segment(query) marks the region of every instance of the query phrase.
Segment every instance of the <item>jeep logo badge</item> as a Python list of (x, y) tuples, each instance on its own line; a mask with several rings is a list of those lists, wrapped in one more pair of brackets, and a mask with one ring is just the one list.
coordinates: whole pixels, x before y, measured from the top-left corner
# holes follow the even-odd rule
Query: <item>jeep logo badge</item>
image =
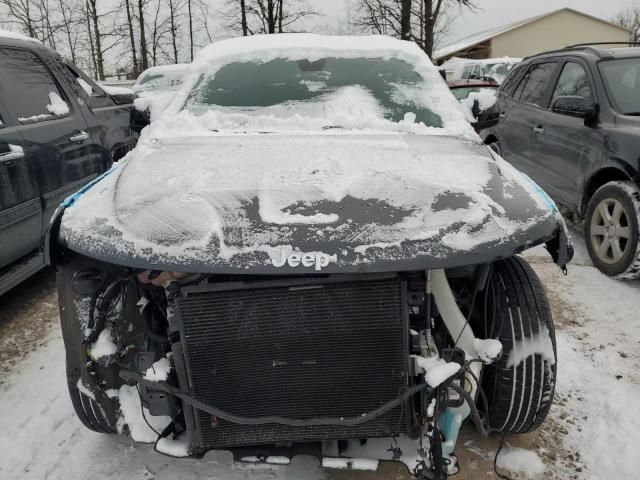
[(272, 258), (272, 265), (277, 268), (283, 267), (286, 263), (291, 267), (297, 267), (301, 266), (309, 268), (314, 266), (316, 271), (319, 271), (323, 268), (328, 266), (330, 262), (336, 262), (336, 255), (332, 256), (321, 252), (308, 252), (310, 253), (294, 252), (290, 253), (286, 250), (282, 250), (280, 259)]

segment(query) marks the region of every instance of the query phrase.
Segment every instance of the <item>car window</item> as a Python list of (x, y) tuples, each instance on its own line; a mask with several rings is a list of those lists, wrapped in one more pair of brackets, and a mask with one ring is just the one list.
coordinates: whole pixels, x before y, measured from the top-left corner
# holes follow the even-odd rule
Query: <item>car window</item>
[(502, 85), (502, 91), (507, 94), (511, 94), (514, 87), (519, 77), (522, 72), (527, 66), (520, 65), (515, 67), (507, 76), (504, 81)]
[(53, 78), (47, 69), (37, 56), (28, 50), (8, 48), (0, 48), (0, 94), (7, 109), (14, 113), (19, 122), (24, 124), (51, 120), (68, 115), (70, 111), (68, 104)]
[(464, 79), (468, 79), (471, 77), (473, 69), (474, 69), (474, 65), (466, 65), (463, 70), (462, 78)]
[(640, 58), (628, 58), (603, 61), (598, 64), (604, 81), (607, 92), (616, 111), (623, 114), (628, 115), (640, 116)]
[(96, 108), (113, 106), (114, 102), (104, 90), (83, 72), (73, 64), (66, 64), (69, 72), (73, 78), (74, 83), (74, 87), (80, 96), (87, 104), (91, 109)]
[(543, 107), (544, 96), (556, 67), (556, 62), (533, 64), (524, 76), (514, 93), (514, 97), (524, 102)]
[(558, 97), (565, 96), (577, 96), (582, 97), (593, 102), (593, 93), (588, 76), (585, 70), (580, 64), (573, 62), (567, 62), (562, 71), (553, 93), (552, 102)]

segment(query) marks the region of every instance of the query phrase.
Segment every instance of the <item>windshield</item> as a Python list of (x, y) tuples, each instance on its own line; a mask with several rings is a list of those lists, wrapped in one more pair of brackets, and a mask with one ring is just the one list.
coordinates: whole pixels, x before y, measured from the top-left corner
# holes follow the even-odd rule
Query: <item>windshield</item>
[(495, 64), (488, 64), (484, 66), (483, 71), (483, 76), (494, 79), (497, 83), (502, 83), (506, 77), (508, 73), (512, 70), (515, 65), (514, 63), (497, 63)]
[(627, 59), (623, 59), (603, 61), (598, 64), (603, 77), (607, 92), (612, 103), (617, 112), (627, 115), (640, 115), (640, 58), (631, 58)]
[(144, 73), (139, 77), (134, 86), (134, 91), (168, 90), (173, 90), (178, 88), (182, 84), (183, 76), (183, 72), (179, 72), (156, 73), (152, 72)]
[(443, 123), (439, 115), (425, 106), (428, 90), (422, 77), (414, 71), (410, 64), (397, 59), (363, 58), (324, 58), (316, 61), (277, 59), (263, 63), (251, 62), (238, 62), (225, 65), (212, 74), (204, 75), (189, 94), (185, 108), (193, 112), (212, 111), (221, 114), (235, 115), (234, 120), (238, 121), (238, 115), (245, 115), (247, 124), (258, 117), (271, 120), (270, 125), (293, 120), (307, 126), (311, 124), (332, 128), (356, 128), (364, 122), (370, 125), (375, 120), (394, 123), (410, 121), (420, 122), (429, 127), (442, 127)]

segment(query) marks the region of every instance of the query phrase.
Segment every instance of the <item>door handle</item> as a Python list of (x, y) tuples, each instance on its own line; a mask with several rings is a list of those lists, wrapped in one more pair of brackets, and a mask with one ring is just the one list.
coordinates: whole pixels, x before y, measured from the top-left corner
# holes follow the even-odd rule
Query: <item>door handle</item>
[(543, 126), (539, 125), (534, 127), (533, 128), (533, 132), (536, 134), (544, 134), (545, 130)]
[(505, 118), (507, 114), (506, 115), (506, 111), (502, 111), (499, 113), (499, 117), (501, 118)]
[(89, 134), (87, 132), (81, 131), (76, 131), (70, 138), (69, 136), (69, 141), (76, 143), (80, 143), (83, 142), (89, 138)]
[(22, 147), (8, 144), (9, 150), (8, 152), (0, 154), (0, 162), (4, 165), (10, 167), (15, 165), (14, 160), (18, 160), (24, 158), (24, 152)]

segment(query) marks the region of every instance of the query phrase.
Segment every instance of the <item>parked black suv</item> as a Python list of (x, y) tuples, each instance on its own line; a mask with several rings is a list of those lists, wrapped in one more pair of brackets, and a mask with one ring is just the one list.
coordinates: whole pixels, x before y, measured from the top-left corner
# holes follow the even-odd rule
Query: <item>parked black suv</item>
[(640, 247), (638, 243), (638, 229), (640, 210), (640, 48), (596, 48), (592, 46), (576, 46), (527, 58), (511, 72), (500, 89), (495, 109), (496, 125), (480, 132), (484, 140), (507, 160), (529, 175), (560, 204), (584, 220), (586, 244), (594, 264), (605, 274), (626, 278), (640, 278)]
[(60, 55), (36, 41), (0, 31), (0, 295), (44, 266), (41, 244), (41, 237), (53, 213), (62, 200), (105, 171), (110, 165), (135, 146), (138, 135), (131, 127), (132, 104), (133, 96), (121, 95), (114, 97), (109, 95), (74, 65), (64, 60)]

